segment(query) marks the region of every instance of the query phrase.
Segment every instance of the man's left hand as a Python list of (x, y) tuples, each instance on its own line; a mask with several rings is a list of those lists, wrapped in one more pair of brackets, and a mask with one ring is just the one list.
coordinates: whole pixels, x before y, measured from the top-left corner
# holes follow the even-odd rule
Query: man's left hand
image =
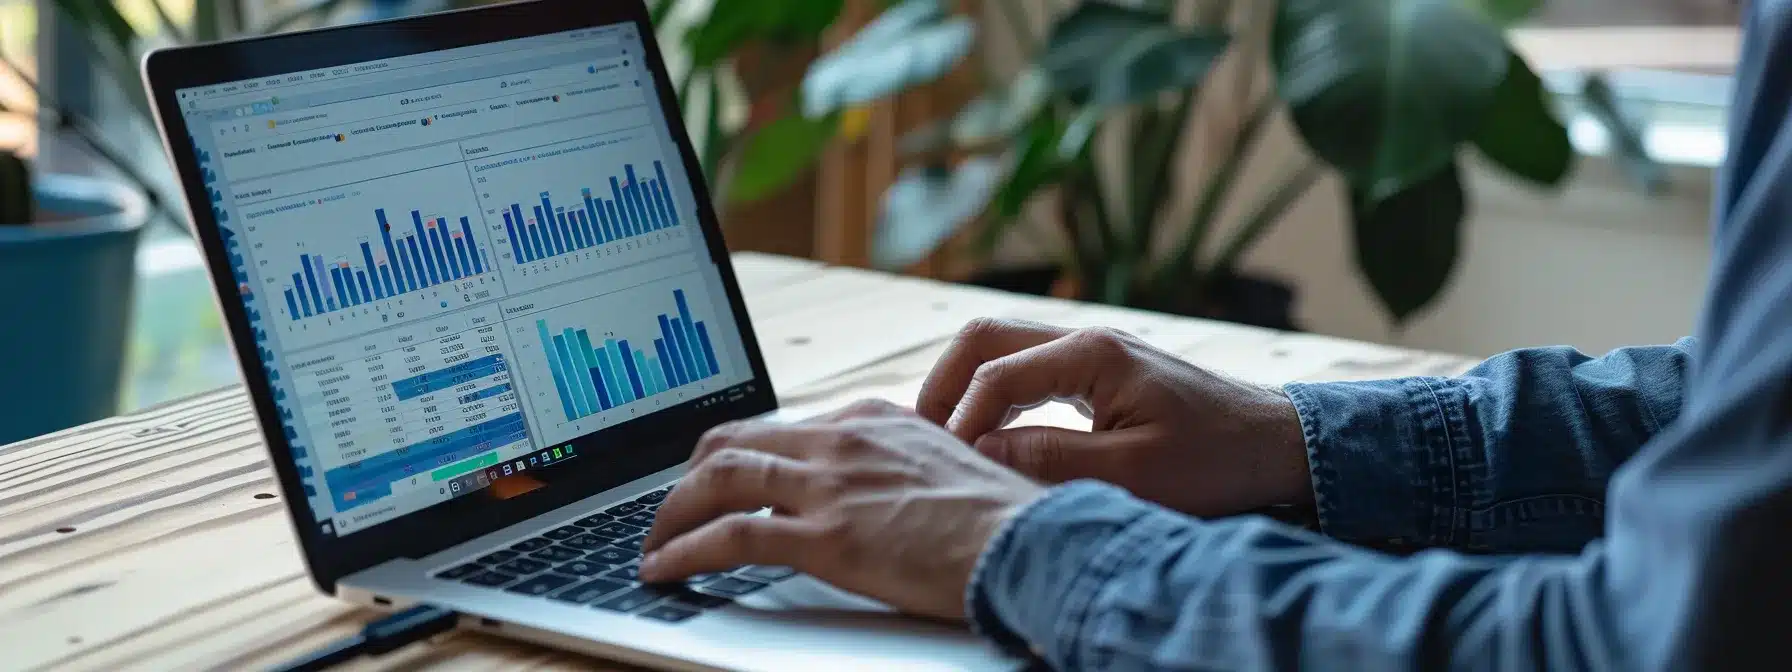
[[(906, 410), (885, 402), (863, 402), (845, 410), (801, 424), (733, 423), (711, 430), (698, 445), (691, 470), (666, 499), (643, 546), (642, 581), (658, 582), (750, 564), (789, 566), (841, 588), (879, 600), (908, 613), (944, 618), (964, 618), (964, 594), (977, 559), (1002, 524), (1044, 493), (1044, 487), (980, 455), (950, 433)], [(772, 506), (769, 517), (748, 513)]]

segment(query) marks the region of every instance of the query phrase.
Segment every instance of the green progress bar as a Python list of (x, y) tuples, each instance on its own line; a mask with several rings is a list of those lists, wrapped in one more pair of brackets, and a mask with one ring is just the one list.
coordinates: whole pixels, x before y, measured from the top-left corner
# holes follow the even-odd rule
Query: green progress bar
[(432, 483), (456, 477), (475, 470), (495, 465), (498, 461), (497, 452), (493, 451), (483, 455), (437, 469), (431, 473)]

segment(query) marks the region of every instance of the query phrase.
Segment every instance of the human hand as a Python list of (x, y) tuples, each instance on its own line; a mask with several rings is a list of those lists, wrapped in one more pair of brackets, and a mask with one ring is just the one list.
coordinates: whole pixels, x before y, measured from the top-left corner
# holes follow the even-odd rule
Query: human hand
[[(1292, 402), (1282, 393), (1213, 374), (1122, 332), (1104, 328), (1073, 330), (1028, 322), (981, 319), (966, 325), (925, 381), (917, 405), (918, 412), (997, 461), (1048, 483), (1093, 477), (1126, 488), (1138, 496), (1197, 516), (1227, 515), (1271, 505), (1308, 503), (1312, 498), (1303, 434)], [(1043, 426), (1002, 429), (1022, 410), (1055, 400), (1072, 403), (1094, 420), (1092, 433)]]
[[(963, 618), (963, 597), (976, 561), (1001, 524), (1044, 493), (1044, 487), (978, 454), (938, 426), (887, 402), (865, 402), (803, 424), (781, 425), (750, 421), (723, 425), (704, 435), (692, 459), (692, 468), (662, 504), (642, 548), (645, 554), (639, 572), (642, 581), (664, 581), (751, 564), (789, 566), (841, 588), (882, 601), (904, 612), (943, 618)], [(770, 517), (748, 514), (768, 505), (774, 509)]]

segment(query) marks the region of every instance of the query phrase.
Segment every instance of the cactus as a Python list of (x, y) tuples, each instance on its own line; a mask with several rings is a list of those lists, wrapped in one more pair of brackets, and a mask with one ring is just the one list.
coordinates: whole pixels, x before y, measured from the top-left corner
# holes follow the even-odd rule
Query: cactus
[(27, 225), (32, 223), (34, 211), (31, 174), (29, 166), (23, 159), (12, 153), (0, 152), (0, 225)]

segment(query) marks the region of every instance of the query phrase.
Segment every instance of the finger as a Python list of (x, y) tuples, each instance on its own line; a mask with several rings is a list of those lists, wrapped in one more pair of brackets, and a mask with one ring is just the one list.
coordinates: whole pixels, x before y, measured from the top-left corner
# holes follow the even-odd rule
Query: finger
[(810, 423), (790, 424), (769, 423), (748, 420), (726, 423), (710, 430), (699, 440), (691, 459), (692, 466), (699, 465), (716, 453), (727, 448), (744, 448), (795, 460), (804, 461), (811, 459), (819, 450), (832, 442), (835, 436), (825, 428)]
[(1004, 429), (985, 434), (974, 444), (977, 451), (993, 460), (1032, 478), (1047, 483), (1058, 483), (1083, 478), (1091, 478), (1113, 482), (1124, 482), (1128, 467), (1125, 449), (1144, 439), (1129, 429), (1109, 432), (1087, 432), (1054, 427), (1035, 426)]
[(809, 464), (772, 454), (740, 448), (726, 448), (693, 467), (662, 503), (656, 515), (654, 524), (643, 543), (643, 550), (650, 550), (683, 533), (733, 512), (750, 511), (769, 506), (787, 510), (800, 511), (816, 472)]
[(814, 533), (812, 524), (797, 518), (778, 516), (757, 516), (736, 512), (712, 521), (670, 540), (662, 547), (647, 552), (639, 568), (640, 579), (644, 582), (662, 582), (680, 580), (696, 574), (724, 571), (744, 565), (756, 564), (793, 567), (801, 571), (808, 571), (807, 558), (829, 555), (814, 547), (822, 536)]
[(1050, 326), (1031, 322), (983, 318), (973, 321), (964, 327), (938, 360), (923, 383), (916, 405), (916, 411), (935, 424), (944, 425), (958, 406), (978, 367), (989, 361), (1055, 340), (1071, 333), (1070, 329)]
[(1110, 330), (1082, 330), (1068, 336), (987, 362), (978, 367), (945, 427), (963, 440), (973, 443), (987, 433), (1001, 428), (1011, 409), (1055, 398), (1084, 399), (1098, 407), (1103, 381), (1119, 380), (1128, 373), (1128, 345), (1123, 336)]

